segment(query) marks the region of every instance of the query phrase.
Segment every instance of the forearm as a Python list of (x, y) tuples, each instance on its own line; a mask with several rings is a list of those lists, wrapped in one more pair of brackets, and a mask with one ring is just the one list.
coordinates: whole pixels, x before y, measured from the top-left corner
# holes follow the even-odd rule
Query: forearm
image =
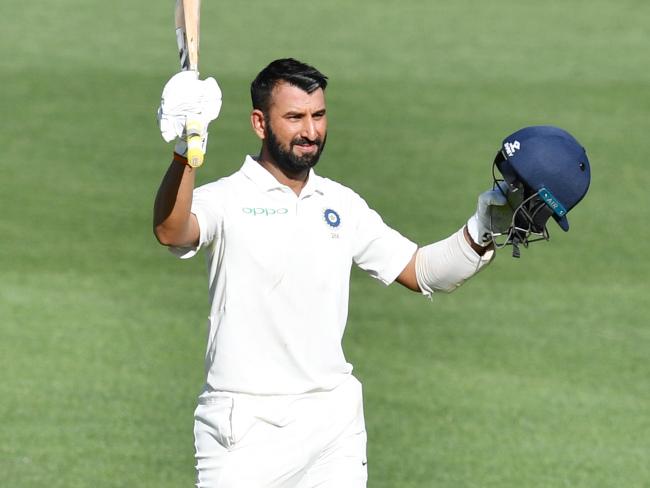
[(493, 258), (493, 246), (481, 247), (472, 240), (465, 225), (463, 229), (446, 239), (419, 249), (396, 280), (398, 282), (412, 291), (423, 292), (428, 295), (435, 291), (451, 292), (479, 270)]
[(170, 165), (159, 187), (154, 204), (154, 233), (159, 242), (164, 245), (172, 245), (179, 246), (195, 244), (198, 239), (198, 229), (194, 228), (191, 212), (192, 197), (195, 181), (195, 169), (175, 159)]
[(418, 250), (415, 259), (414, 267), (419, 289), (428, 296), (435, 292), (452, 292), (491, 261), (495, 252), (491, 249), (481, 249), (477, 252), (475, 243), (468, 238), (467, 231), (463, 228), (446, 239), (426, 246)]

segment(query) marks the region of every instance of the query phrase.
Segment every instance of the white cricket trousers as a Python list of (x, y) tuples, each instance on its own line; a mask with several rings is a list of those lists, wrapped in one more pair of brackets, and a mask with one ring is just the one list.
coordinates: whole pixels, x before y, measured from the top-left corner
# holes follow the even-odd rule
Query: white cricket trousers
[(365, 488), (367, 483), (366, 436), (363, 412), (361, 383), (351, 375), (345, 382), (332, 391), (280, 396), (259, 396), (220, 392), (202, 394), (195, 412), (194, 434), (197, 465), (197, 488)]

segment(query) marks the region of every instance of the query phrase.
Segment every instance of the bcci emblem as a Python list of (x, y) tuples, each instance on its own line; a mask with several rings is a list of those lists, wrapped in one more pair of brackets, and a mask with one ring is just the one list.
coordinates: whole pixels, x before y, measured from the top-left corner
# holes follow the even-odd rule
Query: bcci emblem
[(326, 209), (323, 214), (325, 222), (332, 228), (336, 228), (340, 225), (341, 221), (339, 214), (335, 211), (331, 209)]

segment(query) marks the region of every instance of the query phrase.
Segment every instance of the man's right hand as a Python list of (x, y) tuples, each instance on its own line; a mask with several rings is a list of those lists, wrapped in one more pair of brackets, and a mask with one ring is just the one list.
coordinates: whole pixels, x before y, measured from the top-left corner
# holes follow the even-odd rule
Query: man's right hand
[(204, 149), (207, 142), (207, 130), (209, 123), (219, 115), (222, 103), (222, 93), (215, 79), (211, 77), (204, 80), (199, 80), (195, 71), (181, 71), (173, 76), (166, 84), (162, 93), (161, 103), (157, 113), (158, 122), (162, 137), (167, 142), (178, 140), (174, 151), (181, 155), (185, 155), (187, 148), (185, 141), (186, 124), (187, 120), (198, 120), (202, 126), (202, 138)]

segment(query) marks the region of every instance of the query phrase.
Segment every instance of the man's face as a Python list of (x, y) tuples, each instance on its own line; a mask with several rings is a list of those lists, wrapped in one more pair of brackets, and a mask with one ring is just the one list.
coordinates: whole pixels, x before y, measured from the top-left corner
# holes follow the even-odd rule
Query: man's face
[(313, 167), (317, 163), (325, 145), (327, 134), (327, 123), (324, 94), (320, 88), (310, 94), (295, 86), (285, 83), (280, 83), (273, 90), (268, 112), (264, 116), (266, 131), (264, 142), (269, 152), (279, 167), (290, 173), (297, 173)]

